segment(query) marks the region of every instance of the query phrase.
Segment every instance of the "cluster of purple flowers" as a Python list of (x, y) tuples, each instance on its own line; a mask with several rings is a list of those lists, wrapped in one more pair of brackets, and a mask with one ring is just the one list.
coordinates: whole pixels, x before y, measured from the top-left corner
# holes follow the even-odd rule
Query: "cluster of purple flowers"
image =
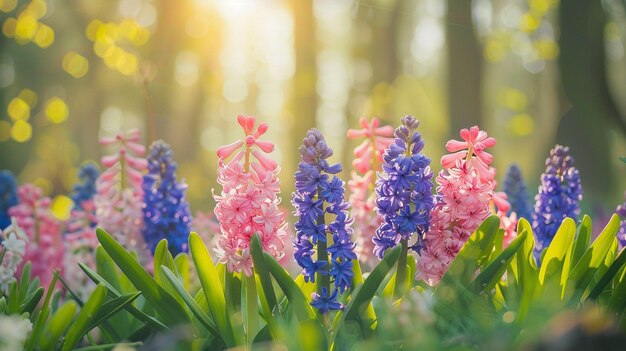
[(579, 204), (582, 199), (582, 191), (579, 171), (573, 166), (574, 160), (569, 153), (569, 148), (557, 144), (550, 152), (550, 156), (546, 159), (546, 170), (541, 176), (541, 184), (535, 199), (536, 201), (533, 216), (533, 229), (536, 240), (535, 254), (538, 258), (542, 250), (548, 247), (563, 220), (567, 217), (577, 220), (580, 210)]
[[(295, 225), (297, 236), (294, 241), (296, 262), (303, 268), (302, 273), (306, 281), (314, 282), (317, 274), (332, 278), (335, 288), (333, 292), (322, 284), (318, 292), (314, 294), (312, 305), (322, 313), (343, 308), (337, 300), (338, 293), (343, 293), (352, 283), (352, 260), (357, 258), (354, 252), (355, 244), (351, 238), (352, 230), (351, 225), (353, 221), (349, 216), (349, 205), (344, 199), (344, 183), (335, 175), (343, 170), (340, 164), (329, 164), (327, 160), (332, 154), (321, 133), (315, 129), (311, 129), (307, 134), (300, 149), (301, 161), (295, 174), (295, 190), (292, 201), (298, 221)], [(331, 224), (326, 224), (324, 219), (327, 214), (335, 217)], [(332, 244), (329, 240), (328, 234), (332, 234)]]
[(523, 180), (521, 170), (517, 164), (513, 164), (509, 168), (503, 181), (504, 191), (507, 195), (507, 199), (511, 206), (507, 214), (510, 216), (511, 212), (515, 212), (518, 218), (522, 218), (531, 219), (532, 207), (530, 200), (530, 196), (528, 192), (526, 184)]
[(2, 170), (0, 173), (0, 230), (1, 230), (7, 227), (11, 224), (11, 220), (8, 214), (8, 209), (13, 206), (17, 205), (18, 201), (16, 190), (16, 182), (13, 174), (9, 171)]
[(145, 205), (143, 209), (144, 219), (143, 235), (149, 248), (153, 253), (160, 240), (164, 238), (168, 240), (169, 249), (173, 255), (187, 251), (187, 238), (189, 234), (191, 218), (188, 204), (185, 198), (186, 184), (177, 182), (176, 175), (177, 164), (173, 160), (173, 154), (170, 146), (159, 139), (151, 145), (147, 159), (148, 163), (148, 173), (144, 175), (142, 185), (144, 193)]
[(396, 245), (402, 240), (409, 240), (416, 233), (416, 241), (409, 247), (419, 254), (424, 234), (429, 230), (430, 213), (434, 205), (432, 173), (430, 166), (430, 159), (420, 153), (424, 146), (421, 134), (415, 130), (419, 125), (419, 121), (410, 115), (401, 119), (401, 125), (394, 131), (395, 140), (385, 152), (383, 156), (383, 171), (376, 183), (376, 193), (378, 197), (376, 201), (378, 213), (384, 221), (376, 231), (373, 241), (375, 245), (374, 252), (379, 258), (383, 257), (385, 250)]

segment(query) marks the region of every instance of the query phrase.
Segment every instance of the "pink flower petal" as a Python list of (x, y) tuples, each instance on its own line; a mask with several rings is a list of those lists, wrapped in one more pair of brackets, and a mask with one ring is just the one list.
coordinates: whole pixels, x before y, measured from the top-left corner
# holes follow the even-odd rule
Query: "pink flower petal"
[(238, 149), (243, 145), (243, 141), (239, 140), (230, 144), (222, 146), (217, 149), (217, 154), (218, 158), (223, 160), (224, 159), (228, 158), (232, 153)]

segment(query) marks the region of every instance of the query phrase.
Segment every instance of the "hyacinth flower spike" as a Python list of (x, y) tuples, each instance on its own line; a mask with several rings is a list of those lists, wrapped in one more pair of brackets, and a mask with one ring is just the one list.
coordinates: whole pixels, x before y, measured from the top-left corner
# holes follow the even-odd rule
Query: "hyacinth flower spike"
[(78, 296), (84, 299), (88, 298), (95, 287), (95, 285), (78, 266), (79, 262), (84, 264), (94, 269), (96, 265), (94, 252), (98, 244), (96, 233), (97, 221), (93, 199), (96, 192), (96, 182), (99, 175), (99, 168), (94, 163), (87, 163), (80, 168), (78, 176), (81, 182), (74, 186), (71, 197), (74, 203), (74, 207), (71, 212), (70, 217), (65, 228), (65, 232), (63, 238), (65, 254), (63, 258), (64, 280), (73, 287)]
[(17, 187), (15, 179), (13, 175), (10, 171), (6, 170), (2, 170), (0, 173), (0, 230), (10, 225), (11, 221), (10, 217), (8, 213), (9, 208), (16, 205), (18, 201), (16, 190)]
[(163, 238), (167, 239), (170, 251), (174, 256), (181, 252), (187, 252), (187, 239), (189, 235), (191, 219), (188, 203), (185, 198), (186, 184), (177, 182), (176, 171), (177, 165), (173, 158), (171, 147), (163, 141), (159, 140), (152, 143), (149, 150), (148, 160), (148, 171), (143, 180), (143, 188), (145, 205), (143, 209), (144, 221), (143, 236), (149, 248), (153, 253), (159, 241)]
[(393, 142), (383, 155), (383, 171), (376, 184), (376, 207), (378, 214), (382, 217), (382, 221), (373, 238), (374, 246), (374, 253), (379, 259), (383, 257), (385, 250), (400, 244), (402, 249), (397, 268), (394, 295), (398, 296), (402, 294), (406, 286), (406, 281), (413, 278), (407, 276), (406, 268), (409, 248), (419, 254), (423, 245), (423, 237), (429, 229), (430, 213), (434, 203), (432, 191), (433, 184), (429, 158), (420, 153), (425, 145), (420, 134), (417, 130), (420, 122), (412, 116), (406, 116), (401, 119), (401, 124), (394, 132), (395, 138)]
[(94, 197), (98, 225), (108, 232), (127, 249), (137, 253), (141, 262), (146, 265), (151, 262), (149, 253), (141, 233), (143, 226), (143, 192), (142, 188), (143, 174), (147, 167), (147, 162), (144, 157), (145, 148), (141, 143), (141, 134), (139, 130), (132, 130), (126, 133), (122, 133), (110, 138), (102, 138), (99, 143), (103, 146), (108, 146), (114, 149), (114, 153), (101, 159), (104, 170), (99, 176), (96, 182), (97, 193)]
[(494, 146), (497, 141), (475, 126), (468, 129), (464, 129), (459, 133), (463, 141), (451, 140), (446, 145), (446, 149), (452, 153), (442, 157), (441, 162), (443, 168), (437, 176), (437, 201), (431, 212), (431, 220), (429, 229), (425, 236), (424, 243), (417, 264), (417, 279), (422, 279), (431, 285), (437, 284), (468, 238), (491, 213), (490, 205), (493, 201), (505, 213), (508, 206), (503, 198), (494, 197), (495, 179), (495, 170), (490, 166), (493, 160), (493, 156), (484, 150)]
[(372, 240), (373, 234), (382, 222), (382, 218), (375, 211), (377, 197), (375, 192), (376, 174), (382, 170), (383, 153), (394, 141), (393, 137), (394, 129), (390, 126), (380, 126), (380, 122), (377, 118), (373, 118), (370, 123), (366, 118), (360, 118), (359, 123), (361, 129), (349, 129), (346, 136), (350, 139), (365, 139), (354, 150), (353, 171), (348, 186), (350, 190), (349, 201), (351, 205), (351, 213), (354, 220), (354, 232), (357, 243), (356, 250), (360, 261), (371, 266), (375, 265), (377, 258), (373, 253), (374, 247)]
[(279, 196), (280, 188), (277, 176), (281, 169), (276, 162), (265, 155), (274, 151), (274, 143), (259, 139), (268, 129), (267, 124), (262, 123), (255, 129), (255, 116), (238, 116), (237, 121), (244, 131), (245, 135), (244, 139), (222, 147), (217, 150), (218, 160), (218, 183), (223, 186), (222, 193), (213, 196), (217, 202), (214, 212), (220, 225), (220, 233), (216, 251), (219, 262), (225, 264), (229, 272), (243, 273), (242, 294), (246, 300), (246, 309), (242, 313), (246, 321), (245, 332), (247, 343), (251, 344), (258, 329), (258, 298), (251, 254), (251, 240), (255, 234), (258, 235), (262, 250), (278, 261), (284, 256), (284, 248), (283, 239), (286, 235), (286, 225), (283, 212), (278, 207), (280, 200)]
[[(349, 216), (349, 205), (344, 199), (344, 183), (335, 175), (343, 169), (340, 164), (330, 164), (327, 160), (333, 153), (326, 143), (322, 134), (316, 129), (311, 129), (307, 133), (300, 148), (301, 161), (295, 174), (295, 183), (296, 189), (291, 199), (295, 209), (294, 215), (299, 218), (295, 225), (296, 237), (293, 242), (295, 249), (294, 257), (302, 270), (302, 274), (306, 282), (317, 282), (317, 292), (313, 293), (311, 305), (323, 314), (331, 310), (343, 309), (343, 305), (338, 300), (338, 296), (352, 286), (352, 260), (357, 259), (354, 252), (355, 244), (351, 239), (352, 231), (351, 225), (353, 221)], [(333, 219), (330, 223), (326, 223), (325, 218)]]
[(507, 213), (509, 216), (512, 212), (516, 212), (517, 218), (525, 218), (531, 221), (532, 206), (530, 200), (530, 196), (528, 192), (526, 184), (523, 179), (520, 168), (515, 163), (509, 167), (503, 182), (504, 190), (511, 205), (511, 206)]
[(63, 246), (61, 223), (53, 216), (50, 206), (51, 202), (50, 198), (42, 196), (42, 190), (31, 184), (24, 184), (17, 188), (19, 203), (9, 209), (9, 215), (15, 218), (17, 224), (27, 235), (28, 241), (23, 259), (17, 272), (21, 272), (25, 262), (31, 261), (33, 275), (39, 277), (43, 287), (48, 286), (53, 278), (54, 271), (59, 270), (62, 274)]
[(550, 155), (546, 160), (546, 170), (541, 176), (541, 184), (535, 198), (536, 202), (532, 216), (533, 231), (536, 239), (535, 256), (539, 260), (542, 251), (548, 247), (564, 219), (568, 217), (577, 220), (580, 212), (580, 202), (582, 198), (582, 190), (579, 172), (573, 165), (574, 159), (570, 156), (568, 147), (557, 145), (550, 151)]

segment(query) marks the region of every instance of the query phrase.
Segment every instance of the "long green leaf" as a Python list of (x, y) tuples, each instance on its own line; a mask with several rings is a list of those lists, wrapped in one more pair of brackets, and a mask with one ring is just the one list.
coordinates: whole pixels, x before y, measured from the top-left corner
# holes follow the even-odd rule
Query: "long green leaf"
[(299, 287), (285, 270), (272, 256), (265, 252), (263, 253), (268, 269), (286, 296), (298, 320), (302, 322), (315, 318), (315, 314)]
[(565, 256), (570, 252), (576, 232), (576, 225), (572, 218), (566, 218), (561, 224), (547, 249), (543, 259), (539, 273), (539, 281), (541, 285), (545, 285), (546, 280), (546, 276), (549, 278), (558, 272), (562, 272), (563, 264), (565, 260)]
[(263, 252), (258, 233), (252, 237), (250, 244), (250, 250), (254, 265), (254, 270), (259, 276), (264, 295), (270, 310), (273, 314), (278, 312), (276, 308), (277, 304), (276, 296), (271, 279), (269, 271), (267, 269), (263, 256)]
[(68, 330), (63, 343), (62, 351), (68, 351), (73, 349), (87, 331), (87, 325), (100, 308), (106, 297), (107, 289), (103, 284), (98, 284), (87, 301)]
[(606, 272), (595, 286), (594, 286), (589, 295), (588, 298), (593, 300), (597, 299), (602, 292), (604, 288), (613, 278), (626, 264), (626, 250), (622, 250)]
[(150, 302), (151, 306), (171, 325), (183, 324), (189, 321), (187, 313), (175, 298), (170, 295), (167, 291), (157, 284), (146, 270), (118, 243), (107, 233), (99, 227), (97, 230), (97, 237), (102, 246), (137, 289), (141, 291), (146, 300)]
[(198, 233), (192, 232), (189, 237), (189, 249), (197, 271), (204, 294), (212, 316), (221, 335), (227, 346), (234, 346), (235, 342), (232, 328), (229, 316), (227, 312), (223, 288), (216, 269), (206, 247)]
[(90, 321), (87, 327), (85, 333), (92, 329), (101, 324), (101, 323), (121, 310), (126, 306), (132, 303), (140, 294), (140, 292), (134, 292), (136, 293), (127, 294), (113, 299), (103, 304), (97, 312)]
[(40, 341), (40, 348), (44, 350), (53, 350), (55, 346), (64, 334), (67, 329), (73, 321), (79, 306), (73, 301), (71, 300), (64, 304), (56, 311), (47, 324), (43, 332), (43, 337)]
[(171, 270), (166, 267), (162, 267), (165, 276), (176, 290), (185, 302), (191, 311), (205, 328), (216, 338), (222, 339), (221, 335), (218, 332), (214, 323), (202, 308), (183, 286), (179, 279)]
[[(153, 317), (148, 315), (131, 304), (125, 306), (125, 309), (136, 318), (156, 330), (163, 331), (167, 330), (169, 328), (167, 326), (157, 319)], [(120, 292), (101, 276), (82, 263), (79, 263), (79, 266), (94, 283), (98, 284), (102, 284), (106, 286), (110, 294), (115, 298), (122, 296)]]
[(338, 316), (333, 323), (332, 328), (334, 332), (331, 341), (332, 346), (334, 339), (346, 323), (356, 321), (358, 317), (364, 313), (379, 287), (385, 278), (399, 258), (403, 247), (397, 246), (386, 251), (383, 260), (375, 267), (367, 278), (363, 283), (352, 295), (343, 312), (340, 311)]
[(477, 292), (489, 291), (496, 285), (506, 271), (508, 266), (523, 245), (528, 234), (525, 230), (512, 241), (507, 248), (500, 253), (488, 266), (484, 268), (472, 283), (472, 289)]

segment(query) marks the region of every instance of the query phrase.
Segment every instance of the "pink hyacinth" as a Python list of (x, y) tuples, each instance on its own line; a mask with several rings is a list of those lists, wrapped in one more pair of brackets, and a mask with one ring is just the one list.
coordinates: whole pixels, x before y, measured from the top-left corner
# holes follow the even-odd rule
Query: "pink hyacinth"
[(115, 147), (115, 151), (112, 155), (102, 157), (101, 162), (105, 170), (99, 175), (96, 184), (97, 192), (94, 197), (98, 225), (109, 233), (127, 249), (136, 252), (143, 263), (149, 262), (149, 254), (141, 233), (143, 225), (143, 216), (142, 209), (144, 201), (142, 188), (143, 174), (147, 167), (147, 162), (144, 157), (145, 147), (140, 144), (141, 134), (139, 130), (132, 130), (124, 134), (119, 134), (113, 138), (101, 138), (100, 145)]
[(31, 261), (31, 274), (39, 278), (42, 286), (47, 287), (52, 280), (55, 271), (63, 272), (63, 267), (62, 263), (63, 257), (62, 224), (53, 215), (50, 208), (51, 200), (47, 197), (42, 197), (42, 190), (31, 184), (24, 184), (17, 189), (19, 203), (9, 209), (9, 215), (15, 218), (17, 225), (29, 236), (25, 254), (18, 270), (18, 275), (26, 261)]
[(95, 285), (89, 277), (79, 268), (78, 263), (82, 263), (93, 269), (96, 269), (95, 250), (99, 243), (96, 236), (96, 231), (92, 224), (96, 222), (95, 210), (95, 206), (92, 200), (82, 201), (80, 208), (74, 208), (68, 221), (64, 238), (65, 253), (63, 260), (64, 278), (77, 294), (83, 299), (87, 299), (95, 287)]
[[(249, 248), (251, 238), (255, 233), (259, 233), (263, 249), (279, 261), (284, 255), (284, 246), (283, 239), (286, 235), (284, 213), (278, 208), (280, 187), (277, 177), (280, 168), (276, 162), (263, 154), (274, 151), (274, 144), (259, 139), (268, 129), (267, 124), (261, 123), (255, 131), (255, 117), (241, 115), (236, 119), (245, 132), (245, 138), (232, 144), (220, 147), (217, 151), (218, 159), (218, 181), (223, 187), (221, 195), (214, 195), (216, 202), (215, 214), (220, 226), (220, 234), (215, 251), (220, 262), (225, 263), (230, 272), (242, 272), (251, 277), (253, 265)], [(230, 161), (225, 161), (234, 154)]]
[(372, 238), (376, 230), (380, 225), (382, 220), (375, 210), (376, 195), (374, 191), (376, 179), (376, 172), (381, 170), (383, 153), (393, 141), (394, 129), (390, 126), (380, 127), (380, 122), (376, 117), (370, 122), (362, 116), (359, 121), (360, 129), (349, 129), (346, 136), (351, 139), (365, 138), (361, 144), (354, 149), (355, 158), (353, 162), (354, 171), (352, 173), (352, 179), (347, 183), (351, 193), (349, 200), (352, 205), (352, 215), (354, 219), (354, 232), (357, 239), (357, 245), (356, 250), (362, 263), (373, 265), (378, 261), (373, 253), (374, 249)]
[(430, 230), (426, 233), (423, 247), (417, 262), (417, 278), (422, 279), (431, 285), (435, 285), (441, 278), (468, 238), (490, 214), (490, 203), (493, 199), (495, 184), (495, 170), (490, 166), (494, 158), (484, 150), (493, 147), (496, 141), (477, 127), (461, 130), (461, 136), (464, 141), (451, 140), (446, 145), (447, 150), (453, 153), (442, 157), (441, 162), (443, 168), (439, 173), (436, 180), (438, 184), (437, 191), (439, 195), (437, 203), (431, 212), (431, 219)]
[(505, 248), (516, 238), (517, 234), (517, 215), (515, 212), (511, 212), (507, 217), (507, 213), (511, 207), (510, 203), (508, 202), (506, 193), (502, 192), (495, 192), (492, 200), (495, 206), (496, 214), (500, 220), (500, 228), (504, 230), (503, 244), (503, 248)]

